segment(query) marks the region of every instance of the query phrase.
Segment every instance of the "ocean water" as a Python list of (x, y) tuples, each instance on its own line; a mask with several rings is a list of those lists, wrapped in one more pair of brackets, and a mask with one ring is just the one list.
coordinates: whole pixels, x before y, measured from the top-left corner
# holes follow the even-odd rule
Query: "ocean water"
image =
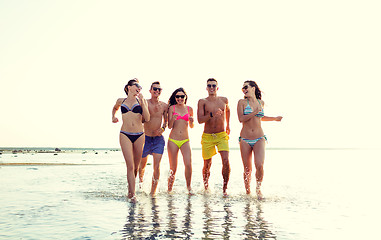
[[(219, 156), (213, 157), (212, 172), (210, 182), (211, 188), (208, 192), (203, 191), (201, 170), (203, 161), (200, 150), (192, 150), (193, 172), (192, 185), (195, 195), (189, 196), (187, 193), (181, 156), (173, 193), (166, 193), (168, 169), (168, 160), (165, 152), (161, 165), (161, 177), (157, 194), (154, 198), (149, 195), (152, 173), (152, 165), (148, 165), (142, 189), (137, 191), (138, 203), (133, 205), (127, 201), (126, 170), (121, 152), (91, 151), (85, 154), (78, 152), (74, 153), (6, 154), (0, 155), (0, 239), (283, 239), (287, 240), (304, 239), (376, 239), (379, 235), (378, 227), (381, 197), (379, 192), (381, 159), (381, 150), (319, 149), (288, 149), (266, 150), (265, 175), (262, 189), (265, 199), (258, 201), (254, 195), (245, 195), (242, 175), (243, 169), (239, 149), (230, 151), (231, 174), (228, 189), (229, 197), (223, 198), (222, 191), (221, 160)], [(21, 163), (18, 165), (6, 165), (6, 163)], [(35, 163), (47, 163), (55, 165), (33, 164)], [(251, 186), (254, 190), (255, 184), (254, 180)]]

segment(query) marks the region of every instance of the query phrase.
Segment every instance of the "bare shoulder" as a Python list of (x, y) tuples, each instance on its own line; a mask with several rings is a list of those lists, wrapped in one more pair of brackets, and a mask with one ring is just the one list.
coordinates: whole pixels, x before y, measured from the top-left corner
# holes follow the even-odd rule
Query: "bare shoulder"
[(198, 104), (198, 105), (202, 105), (201, 106), (206, 104), (207, 101), (209, 101), (205, 98), (201, 98), (203, 99), (199, 99)]
[(160, 101), (160, 107), (161, 105), (163, 109), (167, 109), (168, 108), (168, 104), (162, 101)]
[(259, 100), (262, 106), (266, 105), (265, 104), (263, 100)]
[(237, 104), (239, 106), (245, 103), (247, 101), (244, 99), (240, 99)]
[(116, 102), (117, 105), (121, 105), (122, 103), (125, 99), (126, 98), (118, 98)]
[(226, 104), (228, 104), (228, 98), (226, 97), (219, 96), (221, 97), (218, 98)]

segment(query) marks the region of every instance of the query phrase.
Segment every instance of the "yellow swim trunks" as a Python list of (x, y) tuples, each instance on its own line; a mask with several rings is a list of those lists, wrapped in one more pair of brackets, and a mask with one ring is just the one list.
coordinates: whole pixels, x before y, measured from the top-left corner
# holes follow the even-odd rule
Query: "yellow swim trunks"
[(211, 134), (203, 133), (201, 142), (202, 146), (202, 153), (203, 159), (209, 159), (213, 157), (217, 153), (215, 147), (217, 146), (218, 151), (229, 151), (229, 142), (228, 144), (229, 137), (227, 133), (225, 132), (221, 132), (219, 133)]

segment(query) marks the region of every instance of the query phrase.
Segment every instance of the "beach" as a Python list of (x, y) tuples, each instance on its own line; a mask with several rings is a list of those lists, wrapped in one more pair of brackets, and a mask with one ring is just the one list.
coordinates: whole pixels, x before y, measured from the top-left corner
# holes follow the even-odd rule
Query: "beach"
[[(259, 201), (254, 194), (250, 195), (245, 194), (242, 176), (243, 170), (239, 149), (232, 149), (230, 153), (231, 173), (228, 188), (229, 197), (224, 198), (222, 192), (221, 160), (219, 156), (213, 157), (209, 191), (203, 191), (201, 171), (202, 167), (201, 150), (192, 149), (193, 170), (192, 185), (195, 194), (191, 196), (187, 194), (182, 160), (179, 156), (179, 164), (173, 193), (167, 194), (168, 159), (165, 152), (161, 165), (161, 176), (157, 195), (153, 198), (149, 195), (152, 173), (152, 165), (147, 165), (144, 185), (137, 192), (138, 204), (132, 204), (127, 199), (126, 169), (121, 152), (104, 150), (51, 153), (4, 153), (0, 155), (0, 184), (1, 190), (0, 239), (213, 239), (358, 239), (373, 238), (378, 235), (376, 224), (380, 213), (378, 188), (381, 150), (359, 149), (270, 149), (266, 150), (265, 173), (262, 190), (266, 199)], [(152, 164), (152, 156), (147, 162)], [(253, 180), (252, 187), (256, 187)]]

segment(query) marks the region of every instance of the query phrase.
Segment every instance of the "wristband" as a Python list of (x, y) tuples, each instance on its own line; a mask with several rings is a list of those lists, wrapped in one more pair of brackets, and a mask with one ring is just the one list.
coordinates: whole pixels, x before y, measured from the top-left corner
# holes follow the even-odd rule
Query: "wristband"
[(210, 113), (210, 117), (213, 117), (213, 115), (211, 111)]

